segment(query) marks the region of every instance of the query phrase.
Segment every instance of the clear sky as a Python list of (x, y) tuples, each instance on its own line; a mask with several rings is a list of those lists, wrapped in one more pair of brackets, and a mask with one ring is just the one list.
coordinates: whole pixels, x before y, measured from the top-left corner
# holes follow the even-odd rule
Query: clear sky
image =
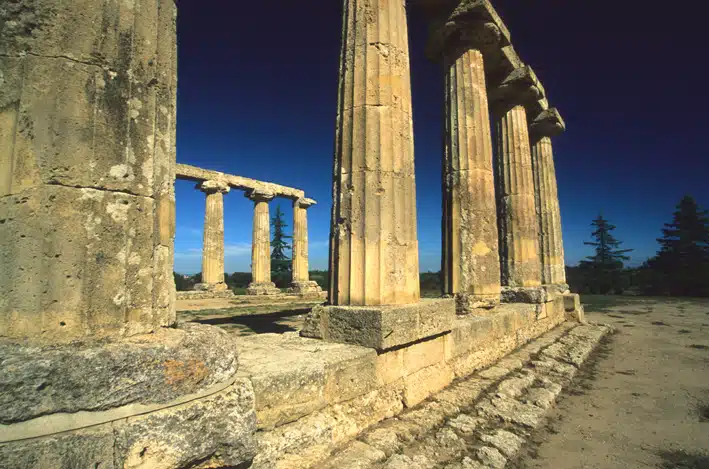
[[(684, 2), (682, 8), (654, 7), (646, 2), (619, 0), (611, 6), (573, 0), (492, 0), (511, 32), (513, 44), (524, 62), (532, 66), (543, 83), (551, 104), (558, 107), (567, 124), (567, 133), (554, 139), (554, 145), (567, 265), (574, 265), (591, 251), (582, 243), (589, 239), (591, 220), (601, 211), (617, 228), (615, 235), (633, 250), (631, 265), (637, 265), (657, 250), (656, 239), (684, 193), (693, 195), (702, 207), (709, 208), (709, 128), (706, 115), (709, 108), (707, 46), (701, 2)], [(178, 32), (179, 63), (177, 161), (299, 188), (320, 203), (309, 210), (311, 268), (326, 269), (342, 0), (273, 0), (256, 2), (237, 0), (180, 0)], [(413, 8), (409, 8), (420, 256), (421, 271), (440, 269), (442, 70), (423, 56), (427, 27)], [(204, 198), (191, 182), (177, 181), (176, 271), (184, 273), (200, 272)], [(225, 196), (226, 271), (250, 271), (252, 203), (238, 190)], [(291, 202), (277, 198), (270, 207), (280, 204), (292, 226)]]

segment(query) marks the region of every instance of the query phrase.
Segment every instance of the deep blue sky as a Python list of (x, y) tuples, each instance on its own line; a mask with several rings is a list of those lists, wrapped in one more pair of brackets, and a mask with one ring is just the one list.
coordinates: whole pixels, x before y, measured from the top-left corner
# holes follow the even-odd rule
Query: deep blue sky
[[(618, 227), (616, 236), (633, 250), (631, 264), (636, 265), (655, 252), (662, 224), (670, 219), (675, 206), (684, 193), (692, 194), (703, 207), (709, 208), (709, 129), (706, 116), (709, 103), (704, 17), (697, 2), (683, 2), (681, 9), (620, 0), (609, 6), (571, 0), (492, 1), (511, 31), (513, 44), (523, 60), (534, 68), (544, 85), (551, 104), (559, 108), (567, 123), (567, 132), (554, 140), (554, 145), (567, 265), (572, 265), (591, 252), (583, 244), (589, 237), (591, 220), (600, 212)], [(266, 2), (183, 0), (179, 1), (178, 41), (179, 63), (177, 161), (300, 188), (320, 203), (309, 210), (311, 268), (326, 268), (332, 158), (336, 106), (341, 0), (270, 0)], [(439, 269), (441, 198), (440, 180), (442, 88), (441, 69), (423, 57), (427, 29), (415, 10), (410, 10), (409, 21), (412, 73), (421, 271)], [(177, 181), (176, 271), (187, 273), (200, 271), (204, 196), (188, 182)], [(226, 271), (249, 271), (252, 205), (238, 190), (225, 197)], [(270, 207), (280, 204), (292, 225), (290, 201), (277, 199)]]

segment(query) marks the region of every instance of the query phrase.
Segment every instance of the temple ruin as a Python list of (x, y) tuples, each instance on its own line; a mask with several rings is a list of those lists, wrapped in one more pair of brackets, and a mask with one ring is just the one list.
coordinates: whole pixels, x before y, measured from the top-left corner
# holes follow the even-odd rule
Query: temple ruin
[(197, 188), (205, 193), (206, 201), (204, 227), (202, 268), (203, 282), (195, 287), (198, 292), (178, 292), (178, 297), (191, 298), (204, 298), (229, 297), (233, 295), (224, 282), (224, 219), (223, 196), (233, 188), (245, 191), (244, 195), (254, 202), (252, 246), (252, 282), (246, 292), (250, 295), (268, 296), (281, 295), (280, 291), (271, 280), (270, 263), (270, 229), (269, 202), (276, 197), (283, 197), (292, 200), (294, 213), (293, 228), (293, 281), (288, 293), (299, 296), (320, 298), (321, 290), (317, 283), (309, 280), (308, 257), (307, 209), (316, 204), (315, 200), (307, 198), (302, 190), (182, 164), (176, 164), (176, 179), (198, 182)]
[[(403, 0), (343, 1), (343, 30), (335, 156), (328, 302), (312, 309), (301, 332), (234, 338), (218, 327), (176, 322), (173, 271), (176, 178), (193, 180), (206, 195), (202, 292), (212, 295), (224, 294), (223, 196), (238, 188), (254, 203), (251, 294), (274, 294), (269, 261), (269, 201), (278, 196), (294, 201), (293, 292), (307, 294), (318, 290), (308, 277), (307, 208), (316, 203), (299, 190), (179, 164), (175, 160), (177, 6), (174, 1), (18, 0), (0, 8), (0, 254), (0, 377), (0, 461), (8, 468), (219, 468), (234, 467), (275, 468), (346, 467), (349, 460), (386, 465), (414, 440), (470, 408), (481, 418), (532, 429), (607, 329), (584, 324), (582, 304), (566, 285), (552, 141), (566, 126), (533, 71), (513, 50), (510, 33), (488, 0), (418, 0), (430, 20), (429, 58), (442, 66), (445, 85), (445, 119), (442, 264), (444, 291), (440, 299), (420, 299), (411, 89), (406, 9)], [(501, 455), (491, 442), (476, 453), (478, 468)]]

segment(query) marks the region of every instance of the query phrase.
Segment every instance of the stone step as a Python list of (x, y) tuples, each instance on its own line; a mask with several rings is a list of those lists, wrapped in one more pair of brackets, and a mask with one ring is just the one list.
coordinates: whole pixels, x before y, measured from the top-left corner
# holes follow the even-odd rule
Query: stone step
[(396, 417), (384, 421), (367, 430), (325, 462), (317, 465), (318, 469), (352, 468), (363, 469), (443, 468), (452, 469), (502, 468), (515, 457), (533, 430), (543, 423), (546, 415), (563, 389), (569, 385), (576, 373), (602, 338), (612, 330), (609, 326), (585, 324), (577, 325), (567, 323), (523, 347), (490, 367), (455, 383), (416, 407), (406, 410)]

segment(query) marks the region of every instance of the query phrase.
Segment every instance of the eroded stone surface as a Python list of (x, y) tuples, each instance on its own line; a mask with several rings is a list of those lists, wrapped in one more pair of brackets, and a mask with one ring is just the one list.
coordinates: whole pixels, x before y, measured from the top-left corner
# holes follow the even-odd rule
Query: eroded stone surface
[(248, 380), (241, 379), (225, 390), (214, 395), (156, 412), (75, 432), (57, 434), (44, 438), (19, 441), (0, 445), (0, 456), (5, 467), (36, 469), (48, 469), (70, 467), (142, 468), (181, 469), (199, 461), (211, 462), (217, 466), (237, 466), (253, 459), (256, 449), (254, 435), (255, 423), (253, 390)]
[(237, 351), (232, 337), (219, 328), (194, 324), (184, 324), (178, 329), (161, 329), (156, 334), (136, 336), (125, 340), (103, 344), (91, 342), (85, 344), (37, 347), (9, 344), (0, 344), (0, 423), (7, 424), (29, 420), (44, 415), (82, 411), (102, 411), (130, 404), (156, 404), (167, 403), (184, 395), (203, 391), (218, 383), (225, 383), (235, 375), (238, 366)]

